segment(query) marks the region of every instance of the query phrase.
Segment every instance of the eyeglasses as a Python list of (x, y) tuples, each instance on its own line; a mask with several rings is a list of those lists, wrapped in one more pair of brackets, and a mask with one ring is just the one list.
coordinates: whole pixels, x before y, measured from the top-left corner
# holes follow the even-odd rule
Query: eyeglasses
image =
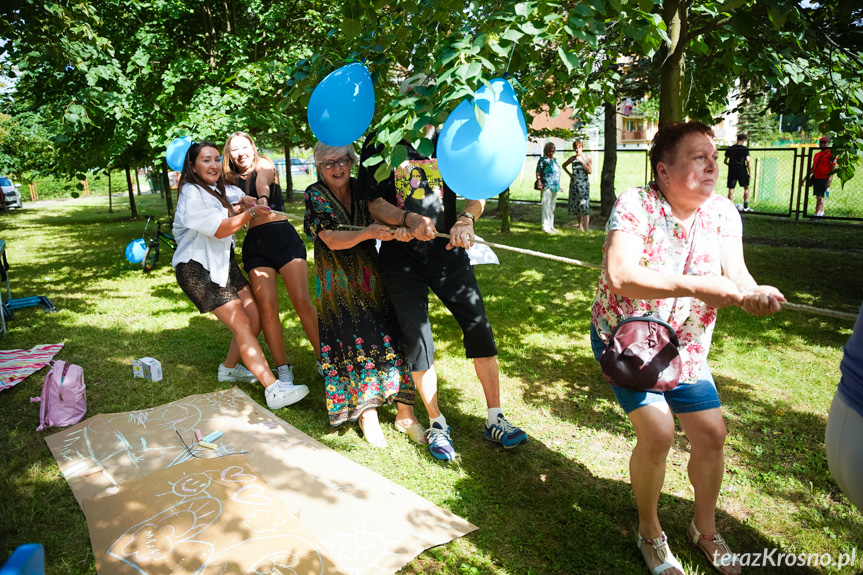
[(320, 163), (320, 166), (326, 169), (332, 169), (337, 164), (341, 167), (346, 167), (352, 163), (351, 157), (345, 156), (336, 160), (327, 160)]

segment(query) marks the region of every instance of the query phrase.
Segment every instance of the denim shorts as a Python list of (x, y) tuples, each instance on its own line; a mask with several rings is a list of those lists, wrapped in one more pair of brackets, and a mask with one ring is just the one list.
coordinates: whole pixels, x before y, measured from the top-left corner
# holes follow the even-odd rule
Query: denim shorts
[[(652, 391), (633, 391), (609, 384), (619, 404), (626, 414), (646, 405), (660, 403), (667, 403), (673, 413), (689, 413), (717, 408), (721, 406), (714, 381), (706, 361), (696, 382), (680, 384), (672, 390), (664, 392)], [(590, 329), (591, 347), (597, 362), (607, 346), (601, 339), (592, 323)]]

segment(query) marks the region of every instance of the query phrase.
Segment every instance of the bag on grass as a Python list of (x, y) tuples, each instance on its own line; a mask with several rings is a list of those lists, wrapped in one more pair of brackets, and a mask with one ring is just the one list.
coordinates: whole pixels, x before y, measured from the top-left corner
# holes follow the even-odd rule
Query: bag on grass
[(80, 366), (58, 360), (53, 363), (45, 378), (41, 397), (31, 398), (31, 402), (41, 402), (40, 413), (40, 423), (37, 432), (50, 427), (64, 427), (76, 424), (83, 419), (86, 413), (86, 397), (83, 370)]

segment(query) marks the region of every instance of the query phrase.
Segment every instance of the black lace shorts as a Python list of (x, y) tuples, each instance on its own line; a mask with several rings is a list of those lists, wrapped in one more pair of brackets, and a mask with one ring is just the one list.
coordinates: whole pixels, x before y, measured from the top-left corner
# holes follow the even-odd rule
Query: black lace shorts
[(306, 260), (307, 256), (306, 248), (292, 224), (286, 221), (276, 221), (251, 228), (247, 233), (242, 248), (242, 255), (245, 271), (249, 274), (253, 269), (263, 267), (272, 268), (278, 271), (285, 265), (295, 259)]
[(250, 285), (237, 264), (232, 248), (230, 256), (229, 269), (229, 276), (226, 286), (222, 287), (212, 281), (210, 277), (210, 272), (198, 262), (194, 261), (178, 264), (175, 271), (177, 282), (183, 291), (201, 313), (208, 313), (234, 300), (239, 299), (238, 292)]

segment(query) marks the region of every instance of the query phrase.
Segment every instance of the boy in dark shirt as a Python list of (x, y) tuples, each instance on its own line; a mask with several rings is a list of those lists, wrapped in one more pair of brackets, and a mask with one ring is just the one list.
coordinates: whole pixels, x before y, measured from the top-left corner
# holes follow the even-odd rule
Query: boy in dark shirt
[(737, 137), (737, 144), (731, 146), (726, 149), (725, 154), (724, 162), (728, 167), (728, 199), (733, 201), (734, 188), (738, 182), (744, 189), (744, 196), (743, 211), (748, 212), (754, 211), (749, 207), (750, 159), (749, 149), (746, 144), (748, 139), (746, 133), (740, 133)]

